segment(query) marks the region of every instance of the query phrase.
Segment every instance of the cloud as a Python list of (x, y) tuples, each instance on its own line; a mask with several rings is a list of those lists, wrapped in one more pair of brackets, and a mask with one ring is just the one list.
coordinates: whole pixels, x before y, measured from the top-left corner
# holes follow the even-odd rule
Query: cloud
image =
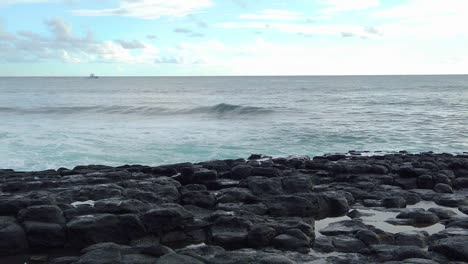
[(204, 34), (195, 32), (189, 29), (185, 28), (175, 28), (173, 31), (176, 33), (183, 34), (185, 35), (193, 38), (204, 37)]
[(52, 37), (47, 37), (28, 31), (20, 31), (15, 34), (8, 33), (0, 27), (0, 36), (6, 35), (8, 38), (3, 37), (0, 41), (2, 47), (0, 50), (0, 61), (7, 62), (29, 62), (38, 63), (48, 61), (62, 61), (68, 63), (87, 63), (91, 62), (106, 63), (152, 63), (159, 56), (160, 50), (151, 45), (137, 41), (127, 41), (123, 40), (111, 41), (99, 41), (95, 39), (93, 32), (89, 31), (83, 36), (78, 36), (74, 33), (71, 25), (60, 19), (52, 19), (44, 22)]
[(184, 34), (192, 33), (192, 30), (184, 28), (175, 28), (174, 31), (175, 33), (179, 33)]
[(368, 31), (368, 28), (356, 25), (342, 24), (307, 24), (285, 23), (270, 23), (266, 24), (262, 22), (227, 22), (223, 23), (216, 24), (217, 27), (232, 29), (246, 28), (253, 29), (265, 29), (276, 30), (280, 32), (285, 33), (308, 35), (342, 35), (342, 32), (346, 32), (348, 34), (352, 34), (361, 37), (377, 37), (377, 35)]
[(46, 3), (61, 2), (58, 0), (1, 0), (0, 3), (0, 8), (2, 7), (21, 4), (42, 3)]
[(131, 41), (121, 40), (116, 40), (116, 42), (120, 44), (123, 48), (128, 49), (144, 49), (146, 47), (142, 42), (135, 40)]
[(342, 12), (353, 11), (364, 10), (377, 7), (381, 4), (379, 0), (353, 0), (349, 1), (337, 0), (319, 0), (319, 4), (327, 6), (319, 10), (319, 13), (326, 14), (330, 14)]
[(72, 12), (76, 15), (85, 16), (120, 16), (133, 17), (143, 19), (157, 19), (161, 17), (183, 17), (197, 12), (201, 10), (212, 6), (213, 4), (211, 0), (198, 0), (194, 1), (180, 0), (120, 0), (119, 6), (115, 8), (103, 9), (91, 9), (75, 10)]
[(157, 36), (153, 34), (150, 34), (146, 36), (148, 39), (157, 39)]
[(284, 10), (280, 10), (266, 9), (268, 10), (263, 10), (257, 13), (251, 14), (241, 14), (240, 17), (241, 19), (260, 20), (275, 20), (288, 21), (305, 19), (302, 13), (298, 12)]

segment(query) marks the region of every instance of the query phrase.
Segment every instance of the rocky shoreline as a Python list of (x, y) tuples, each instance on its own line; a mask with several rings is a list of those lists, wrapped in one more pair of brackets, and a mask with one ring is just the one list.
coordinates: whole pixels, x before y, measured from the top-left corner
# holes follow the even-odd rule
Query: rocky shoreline
[(43, 263), (66, 264), (118, 263), (127, 264), (160, 264), (183, 263), (206, 264), (260, 263), (264, 264), (325, 263), (463, 263), (468, 261), (468, 154), (400, 153), (373, 155), (356, 152), (344, 154), (325, 155), (312, 158), (301, 156), (274, 158), (253, 154), (247, 159), (209, 161), (196, 164), (184, 163), (154, 167), (137, 165), (114, 167), (93, 165), (36, 172), (18, 172), (6, 169), (0, 170), (0, 263)]

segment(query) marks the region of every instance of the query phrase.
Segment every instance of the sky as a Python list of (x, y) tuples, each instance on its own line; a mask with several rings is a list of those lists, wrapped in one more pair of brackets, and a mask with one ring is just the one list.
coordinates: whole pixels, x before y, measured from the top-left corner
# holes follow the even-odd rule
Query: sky
[(91, 73), (101, 76), (274, 75), (346, 75), (401, 74), (468, 74), (468, 1), (464, 0), (223, 0), (0, 0), (0, 76), (85, 76)]

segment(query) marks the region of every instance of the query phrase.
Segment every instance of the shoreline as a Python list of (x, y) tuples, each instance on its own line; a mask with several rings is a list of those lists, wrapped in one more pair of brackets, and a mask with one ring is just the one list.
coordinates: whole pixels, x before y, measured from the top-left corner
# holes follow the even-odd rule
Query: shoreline
[(369, 155), (364, 152), (351, 152), (344, 154), (331, 154), (310, 158), (306, 156), (274, 157), (253, 154), (247, 159), (218, 160), (196, 163), (182, 163), (158, 166), (126, 165), (115, 167), (99, 165), (81, 165), (74, 168), (29, 172), (0, 169), (0, 236), (6, 238), (0, 241), (0, 263), (106, 263), (200, 263), (320, 263), (325, 260), (336, 264), (349, 259), (357, 263), (377, 263), (415, 259), (425, 259), (429, 263), (446, 263), (450, 261), (467, 261), (468, 255), (468, 154), (400, 153)]

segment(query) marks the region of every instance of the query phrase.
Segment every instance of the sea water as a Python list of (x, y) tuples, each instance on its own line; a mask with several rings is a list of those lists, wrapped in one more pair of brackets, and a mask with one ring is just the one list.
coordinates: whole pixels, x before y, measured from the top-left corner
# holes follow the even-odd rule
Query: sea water
[(62, 167), (71, 168), (80, 164), (99, 164), (112, 165), (135, 164), (154, 165), (189, 161), (194, 162), (214, 159), (243, 158), (254, 152), (277, 156), (294, 155), (314, 155), (352, 150), (392, 151), (405, 150), (413, 152), (429, 151), (454, 153), (468, 151), (468, 76), (460, 76), (367, 76), (287, 77), (102, 77), (98, 79), (82, 78), (0, 78), (0, 168), (10, 168), (18, 170), (39, 170)]

